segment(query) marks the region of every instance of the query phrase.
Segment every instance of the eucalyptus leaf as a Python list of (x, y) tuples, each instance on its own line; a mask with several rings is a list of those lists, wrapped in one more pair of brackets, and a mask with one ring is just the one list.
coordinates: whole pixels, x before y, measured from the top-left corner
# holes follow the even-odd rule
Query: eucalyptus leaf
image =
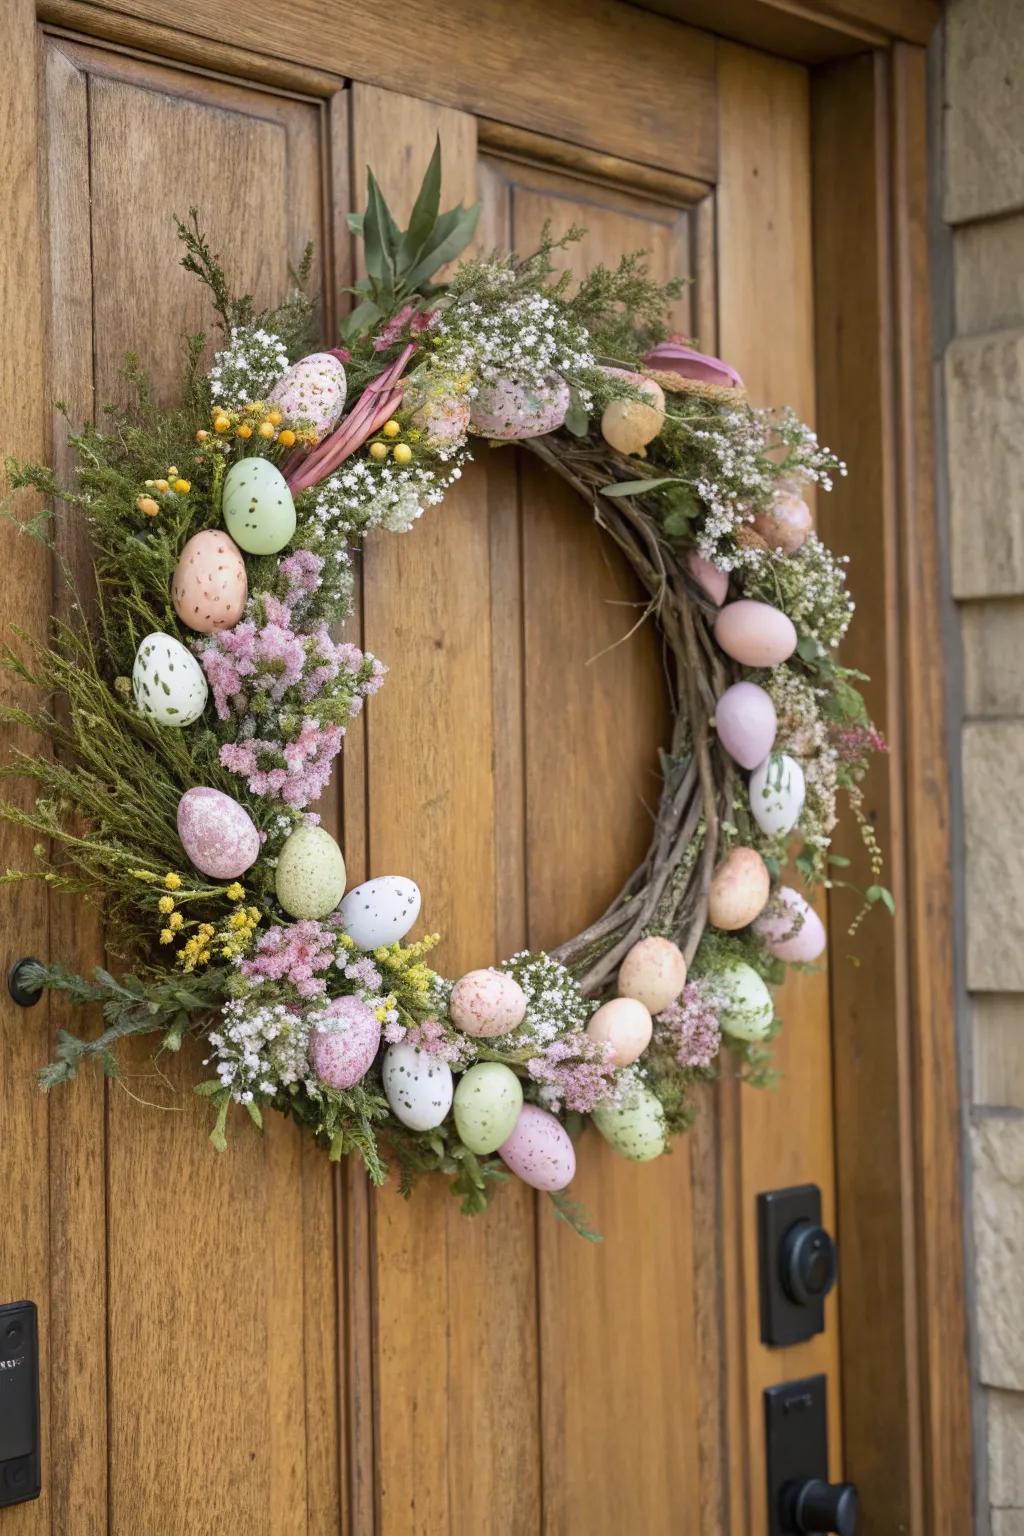
[(601, 493), (611, 498), (636, 496), (643, 495), (668, 485), (679, 483), (678, 477), (669, 476), (659, 478), (628, 481), (613, 482), (603, 487)]
[(581, 401), (579, 393), (574, 387), (570, 392), (570, 401), (564, 422), (565, 429), (575, 436), (585, 437), (589, 428), (589, 416)]
[(440, 209), (441, 175), (441, 148), (439, 134), (435, 142), (435, 146), (411, 213), (408, 227), (400, 240), (398, 265), (400, 274), (413, 266), (435, 229)]
[(450, 231), (438, 241), (433, 242), (410, 272), (404, 275), (404, 284), (408, 291), (415, 291), (438, 270), (461, 254), (473, 237), (479, 216), (481, 204), (477, 203), (467, 210), (460, 206), (449, 214), (441, 216), (435, 227), (435, 237), (444, 229), (448, 220), (453, 220)]
[(341, 324), (341, 338), (347, 342), (353, 342), (378, 322), (384, 316), (380, 306), (372, 300), (365, 300), (354, 308)]

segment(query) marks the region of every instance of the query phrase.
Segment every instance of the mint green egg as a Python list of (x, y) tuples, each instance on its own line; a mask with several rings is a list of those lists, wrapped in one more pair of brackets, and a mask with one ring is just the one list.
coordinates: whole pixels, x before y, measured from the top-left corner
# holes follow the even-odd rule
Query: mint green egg
[(334, 838), (320, 826), (303, 826), (293, 831), (285, 841), (278, 859), (275, 877), (276, 898), (287, 913), (296, 919), (323, 919), (335, 910), (344, 893), (346, 874), (342, 852)]
[(460, 1078), (454, 1094), (454, 1119), (459, 1136), (464, 1145), (479, 1156), (496, 1151), (512, 1133), (523, 1105), (523, 1092), (519, 1078), (508, 1066), (498, 1062), (483, 1062), (470, 1067)]
[(663, 1108), (657, 1096), (647, 1087), (639, 1086), (623, 1104), (598, 1105), (592, 1112), (593, 1123), (604, 1138), (619, 1154), (631, 1161), (644, 1162), (655, 1159), (666, 1150), (667, 1134)]
[(225, 477), (222, 500), (222, 513), (225, 526), (237, 545), (243, 550), (254, 555), (271, 555), (283, 549), (295, 535), (296, 513), (292, 494), (282, 474), (268, 459), (247, 456), (233, 464)]
[(722, 1030), (734, 1038), (755, 1042), (765, 1039), (770, 1033), (774, 1018), (774, 1007), (770, 991), (760, 975), (747, 963), (733, 958), (714, 975), (714, 984), (722, 999), (720, 1021)]

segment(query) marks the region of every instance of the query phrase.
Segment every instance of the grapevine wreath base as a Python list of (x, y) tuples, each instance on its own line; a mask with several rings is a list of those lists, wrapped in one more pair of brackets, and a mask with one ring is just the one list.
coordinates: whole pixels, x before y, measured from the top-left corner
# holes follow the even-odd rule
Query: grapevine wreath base
[[(775, 1016), (769, 983), (823, 953), (826, 934), (805, 896), (779, 879), (792, 840), (805, 884), (825, 881), (838, 790), (860, 814), (860, 781), (878, 738), (836, 649), (852, 615), (841, 565), (816, 538), (801, 490), (844, 469), (790, 412), (753, 409), (734, 370), (667, 332), (678, 283), (654, 284), (640, 255), (572, 280), (555, 259), (581, 232), (545, 236), (535, 255), (462, 260), (447, 284), (434, 278), (471, 240), (477, 209), (439, 212), (440, 152), (435, 150), (406, 230), (397, 228), (371, 172), (366, 212), (349, 220), (364, 246), (365, 270), (339, 346), (309, 353), (308, 251), (283, 304), (266, 313), (233, 293), (193, 214), (178, 229), (185, 266), (208, 286), (223, 338), (207, 372), (203, 336), (188, 337), (181, 405), (158, 409), (134, 358), (124, 370), (130, 406), (71, 433), (79, 474), (69, 489), (42, 465), (8, 464), (13, 487), (36, 489), (88, 523), (99, 598), (90, 621), (74, 603), (46, 646), (6, 649), (5, 666), (45, 704), (4, 706), (3, 719), (45, 737), (38, 752), (15, 752), (3, 771), (36, 782), (35, 808), (4, 813), (39, 836), (37, 877), (103, 904), (111, 949), (130, 960), (130, 974), (77, 977), (56, 964), (37, 965), (29, 979), (101, 1007), (106, 1027), (84, 1039), (64, 1033), (40, 1081), (49, 1089), (93, 1058), (112, 1074), (121, 1038), (150, 1031), (171, 1051), (191, 1032), (203, 1039), (215, 1146), (222, 1149), (233, 1104), (260, 1126), (268, 1107), (294, 1117), (336, 1158), (357, 1151), (375, 1183), (395, 1164), (405, 1189), (418, 1171), (445, 1172), (470, 1213), (486, 1206), (490, 1183), (511, 1174), (552, 1195), (561, 1214), (585, 1231), (567, 1190), (585, 1118), (627, 1159), (654, 1159), (689, 1122), (693, 1084), (712, 1075), (723, 1044), (752, 1081), (764, 1081)], [(347, 892), (342, 851), (311, 808), (327, 785), (348, 724), (385, 679), (382, 663), (336, 635), (351, 608), (353, 555), (365, 534), (407, 532), (460, 475), (471, 449), (516, 442), (568, 483), (639, 576), (667, 658), (675, 724), (663, 756), (663, 787), (647, 856), (603, 917), (550, 955), (524, 953), (451, 982), (427, 964), (434, 937), (407, 940), (420, 914), (420, 891), (409, 877), (385, 874)], [(888, 900), (869, 826), (860, 815), (873, 874), (865, 905)], [(48, 539), (47, 516), (33, 515), (21, 529)]]

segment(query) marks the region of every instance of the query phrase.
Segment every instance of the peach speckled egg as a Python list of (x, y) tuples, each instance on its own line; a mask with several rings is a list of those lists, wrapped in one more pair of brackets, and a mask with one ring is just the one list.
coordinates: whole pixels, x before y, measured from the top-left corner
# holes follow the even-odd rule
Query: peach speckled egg
[(813, 525), (812, 515), (806, 502), (800, 496), (788, 491), (776, 491), (771, 508), (761, 512), (754, 518), (753, 526), (771, 550), (780, 550), (785, 554), (792, 554), (802, 547)]
[(720, 569), (693, 550), (688, 553), (686, 563), (689, 573), (698, 586), (715, 605), (721, 607), (728, 593), (729, 581), (728, 573)]
[(687, 966), (683, 953), (673, 941), (665, 937), (651, 936), (640, 940), (628, 951), (619, 968), (617, 987), (620, 997), (638, 1000), (652, 1015), (661, 1012), (679, 997), (686, 982)]
[(563, 1189), (570, 1183), (575, 1173), (576, 1161), (573, 1143), (564, 1128), (554, 1115), (532, 1104), (524, 1104), (511, 1134), (498, 1148), (498, 1154), (510, 1171), (531, 1187), (544, 1191), (553, 1192)]
[(308, 1052), (311, 1064), (319, 1079), (331, 1088), (339, 1090), (350, 1088), (362, 1079), (374, 1061), (380, 1043), (381, 1026), (372, 1007), (361, 999), (351, 996), (334, 999), (324, 1011), (323, 1021), (310, 1032)]
[(637, 1060), (650, 1042), (653, 1026), (650, 1010), (643, 1003), (630, 996), (621, 996), (607, 1002), (592, 1015), (587, 1025), (587, 1034), (597, 1042), (609, 1044), (612, 1048), (612, 1061), (616, 1067), (625, 1067)]
[(340, 421), (345, 406), (347, 386), (345, 369), (340, 359), (331, 354), (321, 352), (306, 356), (290, 367), (269, 393), (268, 399), (279, 406), (289, 421), (306, 423), (315, 431), (317, 443), (328, 435)]
[(715, 724), (719, 740), (728, 754), (743, 768), (753, 770), (768, 757), (775, 740), (777, 724), (776, 710), (770, 696), (758, 685), (745, 681), (734, 684), (721, 695), (716, 705)]
[(180, 799), (177, 810), (177, 829), (184, 850), (193, 865), (205, 875), (218, 880), (237, 879), (256, 862), (261, 844), (258, 829), (245, 809), (228, 795), (212, 787), (196, 787), (187, 791)]
[(491, 1038), (506, 1034), (517, 1027), (525, 1016), (527, 1001), (522, 989), (513, 977), (499, 970), (489, 968), (471, 971), (457, 981), (452, 992), (449, 1011), (453, 1024), (464, 1033), (475, 1037)]
[(502, 379), (493, 384), (482, 386), (471, 406), (470, 429), (475, 435), (487, 438), (510, 441), (542, 435), (555, 430), (562, 425), (569, 407), (570, 395), (569, 387), (559, 375), (549, 374), (543, 386), (524, 385), (511, 378)]
[(741, 664), (752, 667), (775, 667), (788, 659), (796, 648), (797, 636), (792, 622), (787, 615), (770, 605), (749, 599), (741, 599), (723, 607), (715, 620), (714, 631), (716, 641), (723, 651)]
[(194, 535), (184, 546), (172, 577), (171, 596), (175, 610), (183, 623), (199, 633), (208, 634), (233, 627), (242, 618), (248, 595), (246, 570), (241, 552), (227, 533), (219, 530), (207, 530)]
[(825, 950), (827, 939), (825, 928), (819, 916), (797, 891), (789, 887), (780, 887), (769, 905), (756, 921), (754, 927), (772, 955), (784, 961), (810, 963), (818, 959)]
[(745, 847), (738, 847), (733, 849), (718, 867), (712, 878), (709, 896), (709, 920), (714, 927), (729, 931), (737, 930), (748, 926), (761, 913), (768, 901), (770, 890), (770, 875), (765, 863), (758, 851)]

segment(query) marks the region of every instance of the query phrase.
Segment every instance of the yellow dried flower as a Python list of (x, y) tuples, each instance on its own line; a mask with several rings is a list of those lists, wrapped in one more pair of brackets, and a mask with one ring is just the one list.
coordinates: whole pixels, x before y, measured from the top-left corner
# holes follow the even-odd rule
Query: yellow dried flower
[(168, 928), (163, 928), (160, 933), (160, 943), (163, 945), (170, 944), (173, 940), (174, 936), (172, 930)]
[(173, 897), (169, 896), (162, 896), (158, 902), (158, 910), (162, 913), (169, 913), (173, 911), (175, 907), (175, 903)]
[(175, 911), (169, 916), (168, 925), (171, 930), (177, 931), (182, 928), (184, 921), (183, 915), (179, 912)]
[(183, 495), (189, 493), (191, 489), (191, 482), (183, 478), (177, 478), (173, 484), (173, 489), (179, 494)]
[(181, 876), (174, 872), (169, 872), (164, 875), (163, 883), (168, 890), (177, 890), (181, 888), (182, 882)]
[(234, 902), (240, 901), (245, 895), (244, 887), (237, 881), (231, 884), (225, 891), (225, 895), (228, 900)]

